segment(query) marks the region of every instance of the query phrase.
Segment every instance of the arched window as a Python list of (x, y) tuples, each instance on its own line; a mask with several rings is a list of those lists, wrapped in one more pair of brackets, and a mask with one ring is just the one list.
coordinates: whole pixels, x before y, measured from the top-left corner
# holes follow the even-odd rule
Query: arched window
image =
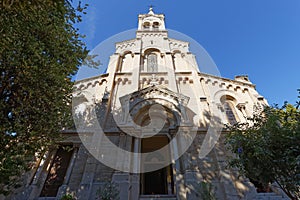
[(150, 27), (150, 22), (147, 21), (143, 23), (143, 27), (146, 29), (149, 29)]
[(159, 24), (160, 26), (159, 22), (153, 22), (153, 30), (158, 30), (159, 28)]
[(237, 122), (235, 114), (234, 109), (232, 102), (229, 101), (225, 101), (223, 105), (224, 107), (224, 109), (228, 122), (232, 125), (236, 124)]
[(157, 60), (157, 55), (153, 53), (152, 53), (148, 55), (147, 60), (147, 72), (156, 72), (158, 71)]

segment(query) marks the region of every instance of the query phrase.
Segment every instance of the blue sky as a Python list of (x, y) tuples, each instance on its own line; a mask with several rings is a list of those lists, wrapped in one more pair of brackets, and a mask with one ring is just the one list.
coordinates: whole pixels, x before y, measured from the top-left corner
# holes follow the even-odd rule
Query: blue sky
[(252, 82), (256, 84), (258, 92), (266, 98), (270, 104), (278, 103), (280, 105), (286, 100), (292, 103), (296, 102), (298, 94), (297, 90), (300, 86), (300, 0), (225, 0), (121, 0), (112, 0), (108, 1), (100, 0), (85, 1), (83, 2), (90, 4), (86, 14), (83, 18), (83, 22), (78, 25), (81, 33), (86, 35), (85, 41), (89, 49), (93, 49), (100, 43), (112, 36), (121, 32), (137, 28), (137, 15), (148, 12), (149, 5), (154, 5), (154, 9), (155, 13), (161, 13), (165, 14), (167, 28), (178, 31), (187, 35), (201, 44), (209, 54), (216, 64), (222, 76), (231, 79), (236, 75), (247, 74)]

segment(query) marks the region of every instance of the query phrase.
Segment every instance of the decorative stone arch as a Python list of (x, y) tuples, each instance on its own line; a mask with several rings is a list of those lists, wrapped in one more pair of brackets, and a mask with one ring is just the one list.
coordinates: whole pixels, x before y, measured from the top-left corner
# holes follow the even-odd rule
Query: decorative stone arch
[(234, 100), (235, 103), (239, 102), (240, 100), (236, 93), (236, 92), (229, 90), (223, 89), (218, 91), (213, 95), (213, 99), (215, 103), (220, 104), (221, 104), (223, 99), (227, 97), (228, 98), (232, 100)]
[(120, 54), (121, 57), (123, 57), (128, 54), (129, 54), (133, 57), (134, 57), (134, 53), (130, 50), (126, 50), (121, 53)]
[(146, 56), (147, 54), (154, 53), (158, 55), (158, 56), (161, 55), (161, 50), (157, 48), (147, 48), (143, 50), (142, 55)]
[[(134, 122), (135, 123), (141, 126), (147, 124), (147, 120), (149, 120), (150, 119), (148, 113), (150, 107), (155, 104), (163, 106), (165, 109), (167, 117), (166, 122), (169, 126), (164, 128), (176, 128), (180, 123), (181, 119), (181, 115), (180, 108), (179, 108), (171, 102), (164, 99), (158, 98), (154, 98), (152, 99), (148, 99), (141, 101), (138, 102), (134, 105), (133, 105), (129, 111), (129, 113), (131, 117)], [(159, 112), (157, 116), (158, 118), (159, 116)]]
[(82, 90), (85, 86), (86, 85), (83, 84), (79, 85), (78, 90)]
[(190, 123), (190, 117), (189, 117), (186, 109), (189, 99), (189, 97), (183, 95), (169, 90), (163, 86), (157, 86), (153, 85), (148, 87), (130, 94), (120, 97), (120, 100), (122, 108), (122, 124), (131, 123), (128, 120), (129, 114), (132, 116), (136, 116), (140, 109), (147, 105), (154, 104), (158, 104), (165, 107), (166, 109), (170, 109), (171, 111), (176, 113), (177, 123), (181, 123), (185, 124)]
[(233, 95), (228, 94), (221, 96), (221, 98), (220, 99), (221, 103), (227, 102), (225, 101), (230, 101), (236, 105), (237, 104), (237, 100), (236, 99)]
[(101, 79), (101, 82), (100, 80), (99, 85), (107, 84), (108, 81), (105, 79)]
[(173, 49), (172, 52), (173, 55), (177, 53), (181, 54), (182, 53), (181, 50), (176, 48), (177, 49)]
[(234, 89), (234, 91), (242, 91), (242, 88), (240, 86), (236, 86)]
[(118, 71), (121, 72), (126, 72), (130, 71), (132, 66), (134, 54), (133, 52), (129, 50), (125, 50), (124, 52), (120, 53), (118, 68)]

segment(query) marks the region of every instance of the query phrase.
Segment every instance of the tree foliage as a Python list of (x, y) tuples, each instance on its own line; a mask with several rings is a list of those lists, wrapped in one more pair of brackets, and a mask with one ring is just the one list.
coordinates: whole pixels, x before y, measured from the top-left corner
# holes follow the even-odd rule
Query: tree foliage
[(248, 123), (239, 123), (233, 126), (229, 127), (229, 133), (227, 137), (226, 142), (231, 151), (235, 153), (236, 156), (231, 159), (230, 165), (237, 168), (247, 177), (264, 185), (268, 185), (270, 183), (275, 183), (292, 199), (300, 199), (300, 116), (299, 101), (295, 106), (285, 103), (283, 107), (266, 107), (262, 113), (255, 114), (252, 118), (248, 119)]
[(69, 124), (71, 115), (70, 110), (71, 92), (73, 84), (70, 77), (75, 74), (88, 53), (74, 24), (81, 21), (81, 15), (87, 5), (74, 8), (68, 0), (28, 0), (24, 1), (18, 0), (0, 0), (0, 122), (0, 186), (7, 185), (0, 193), (7, 192), (15, 182), (14, 178), (30, 168), (30, 162), (36, 153), (57, 141), (59, 132)]

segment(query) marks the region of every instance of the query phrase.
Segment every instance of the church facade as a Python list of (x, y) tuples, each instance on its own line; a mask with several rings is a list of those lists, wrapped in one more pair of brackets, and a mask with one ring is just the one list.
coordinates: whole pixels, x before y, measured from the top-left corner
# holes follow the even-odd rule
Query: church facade
[(111, 55), (106, 74), (101, 75), (76, 82), (73, 101), (76, 130), (62, 132), (66, 137), (59, 148), (49, 152), (38, 164), (26, 183), (26, 188), (18, 193), (13, 199), (59, 199), (65, 194), (70, 194), (77, 199), (102, 199), (107, 191), (114, 193), (122, 200), (146, 200), (155, 199), (176, 200), (194, 200), (212, 196), (219, 200), (250, 199), (281, 199), (281, 193), (277, 191), (267, 194), (257, 193), (254, 185), (247, 179), (238, 176), (236, 171), (226, 168), (228, 154), (224, 142), (226, 131), (222, 125), (245, 121), (256, 109), (260, 109), (268, 103), (257, 91), (247, 76), (237, 76), (233, 80), (203, 73), (199, 70), (196, 58), (189, 49), (189, 42), (169, 38), (165, 25), (164, 14), (155, 14), (151, 8), (149, 13), (138, 15), (138, 26), (135, 39), (117, 42), (115, 53)]

